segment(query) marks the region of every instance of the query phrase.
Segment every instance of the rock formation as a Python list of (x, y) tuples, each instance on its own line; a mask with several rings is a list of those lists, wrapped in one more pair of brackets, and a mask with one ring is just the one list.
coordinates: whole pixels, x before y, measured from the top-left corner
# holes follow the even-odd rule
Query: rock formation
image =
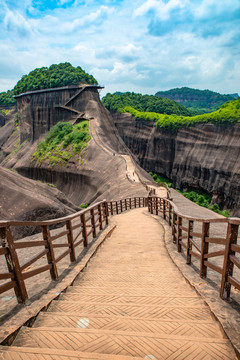
[(48, 89), (33, 91), (15, 96), (17, 103), (17, 108), (20, 126), (20, 137), (21, 143), (27, 139), (33, 141), (38, 139), (43, 134), (49, 131), (51, 127), (57, 124), (57, 122), (70, 121), (75, 121), (81, 118), (83, 115), (79, 109), (78, 103), (81, 98), (79, 95), (87, 88), (90, 88), (92, 92), (98, 93), (97, 89), (102, 87), (95, 85), (81, 85), (77, 86), (64, 86), (66, 87)]
[(203, 189), (208, 192), (214, 194), (215, 201), (217, 201), (222, 208), (231, 210), (231, 214), (235, 216), (240, 216), (240, 161), (239, 163), (240, 153), (239, 139), (240, 137), (240, 124), (227, 125), (200, 124), (190, 128), (183, 128), (173, 132), (169, 130), (157, 130), (154, 123), (145, 121), (136, 121), (130, 114), (121, 114), (115, 113), (113, 116), (120, 135), (129, 148), (138, 159), (141, 166), (147, 171), (152, 171), (163, 175), (171, 179), (175, 187), (180, 188), (193, 187)]
[[(40, 122), (34, 117), (30, 125), (30, 108), (26, 108), (26, 115), (21, 107), (25, 96), (21, 96), (19, 108), (22, 115), (19, 114), (20, 126), (20, 130), (22, 138), (31, 141), (24, 141), (18, 149), (16, 144), (19, 138), (12, 118), (0, 139), (2, 147), (2, 154), (0, 157), (0, 164), (6, 167), (11, 168), (28, 178), (42, 181), (53, 184), (68, 197), (77, 207), (84, 203), (91, 203), (105, 199), (109, 200), (122, 198), (130, 196), (145, 196), (147, 192), (144, 186), (140, 183), (131, 183), (126, 177), (126, 160), (117, 153), (127, 154), (129, 151), (120, 137), (110, 114), (100, 102), (99, 95), (96, 87), (88, 86), (79, 94), (75, 98), (71, 93), (72, 99), (68, 106), (75, 109), (92, 123), (101, 144), (108, 148), (108, 152), (103, 149), (96, 141), (93, 136), (84, 151), (81, 165), (77, 157), (72, 157), (67, 164), (53, 167), (46, 162), (40, 163), (32, 160), (32, 154), (36, 149), (39, 142), (43, 137), (48, 128), (47, 117), (41, 115)], [(143, 181), (147, 181), (151, 180), (149, 175), (145, 173), (146, 172), (139, 168), (139, 175)], [(36, 94), (32, 94), (26, 95), (26, 99), (30, 96), (34, 95), (35, 103), (39, 104), (42, 97), (49, 96), (51, 92), (47, 95), (40, 94), (39, 100)], [(41, 111), (47, 113), (48, 106)], [(33, 113), (38, 114), (37, 106)], [(71, 121), (77, 121), (73, 117)], [(64, 102), (68, 101), (65, 97)]]
[[(66, 196), (57, 189), (42, 183), (28, 179), (8, 169), (0, 168), (0, 220), (16, 220), (16, 219), (25, 221), (30, 220), (46, 220), (64, 216), (80, 210), (80, 208), (76, 206), (67, 199)], [(26, 229), (18, 228), (17, 236), (31, 235), (30, 234), (31, 229), (24, 228)]]

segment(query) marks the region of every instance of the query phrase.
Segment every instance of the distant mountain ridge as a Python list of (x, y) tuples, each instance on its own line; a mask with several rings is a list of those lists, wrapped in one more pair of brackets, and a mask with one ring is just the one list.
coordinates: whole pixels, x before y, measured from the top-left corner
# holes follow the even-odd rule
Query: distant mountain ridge
[(158, 91), (155, 96), (166, 98), (173, 100), (184, 106), (188, 109), (192, 111), (196, 112), (196, 114), (205, 113), (211, 112), (218, 109), (221, 105), (228, 101), (234, 100), (239, 97), (237, 93), (235, 94), (231, 94), (223, 95), (219, 93), (213, 91), (207, 90), (203, 90), (195, 89), (187, 87), (183, 87), (181, 88), (177, 88), (171, 89), (167, 91)]

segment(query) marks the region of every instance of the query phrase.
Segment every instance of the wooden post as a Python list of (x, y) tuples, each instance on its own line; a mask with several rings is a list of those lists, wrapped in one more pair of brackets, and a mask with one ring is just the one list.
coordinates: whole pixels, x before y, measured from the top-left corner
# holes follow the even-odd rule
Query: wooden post
[(110, 204), (111, 210), (111, 215), (113, 215), (113, 204), (111, 200)]
[(1, 236), (2, 242), (6, 241), (6, 243), (8, 250), (8, 254), (5, 255), (7, 265), (9, 272), (13, 274), (13, 276), (12, 280), (16, 282), (16, 287), (14, 287), (15, 294), (17, 299), (18, 303), (25, 303), (25, 302), (28, 298), (28, 296), (24, 280), (22, 274), (21, 270), (17, 253), (15, 248), (11, 230), (9, 225), (8, 227), (1, 231)]
[(134, 199), (134, 203), (135, 209), (137, 207), (136, 196)]
[(231, 290), (231, 285), (228, 281), (228, 276), (232, 276), (233, 272), (233, 263), (230, 259), (230, 255), (235, 255), (235, 251), (231, 250), (231, 245), (237, 243), (238, 230), (239, 226), (234, 224), (229, 223), (228, 226), (227, 231), (227, 235), (225, 249), (222, 278), (220, 290), (220, 297), (223, 298), (229, 298)]
[(121, 214), (123, 211), (123, 203), (121, 198), (120, 202)]
[(108, 219), (109, 215), (108, 208), (108, 202), (104, 202), (103, 207), (104, 205), (104, 210), (105, 222), (107, 226), (109, 222)]
[(100, 230), (104, 229), (103, 228), (102, 212), (102, 208), (100, 203), (98, 206), (98, 214), (99, 218)]
[(189, 234), (193, 231), (193, 221), (191, 220), (189, 220), (188, 223), (187, 241), (187, 256), (186, 263), (190, 265), (191, 263), (191, 256), (190, 251), (192, 248), (192, 244), (190, 240), (192, 239), (192, 235)]
[(173, 209), (172, 222), (172, 229), (173, 243), (176, 243), (176, 215), (174, 210)]
[(45, 248), (48, 249), (47, 257), (48, 263), (49, 264), (51, 265), (50, 271), (51, 277), (53, 280), (58, 280), (58, 273), (56, 264), (55, 259), (54, 250), (52, 244), (51, 236), (49, 226), (47, 225), (43, 225), (42, 228), (43, 239), (46, 241), (47, 241), (47, 246), (46, 244)]
[(129, 198), (130, 202), (130, 209), (132, 209), (132, 200), (133, 199)]
[(168, 221), (170, 227), (171, 225), (171, 213), (172, 207), (170, 203), (169, 204), (169, 211), (168, 212), (169, 218)]
[(156, 202), (156, 215), (158, 215), (158, 197), (155, 198)]
[(95, 217), (95, 213), (94, 215), (95, 211), (95, 208), (94, 208), (90, 210), (91, 216), (91, 220), (93, 235), (94, 239), (96, 236), (96, 230)]
[(125, 199), (125, 210), (127, 210), (127, 199)]
[(120, 213), (118, 211), (118, 202), (116, 200), (116, 214)]
[(163, 199), (163, 219), (166, 220), (166, 201), (167, 200)]
[(150, 201), (150, 197), (148, 197), (147, 200), (148, 211), (151, 212), (151, 206)]
[(88, 245), (88, 240), (87, 231), (85, 217), (85, 213), (81, 215), (81, 217), (82, 229), (83, 233), (84, 247), (87, 247)]
[(177, 240), (178, 252), (181, 252), (182, 247), (181, 243), (182, 239), (179, 238), (182, 237), (182, 228), (181, 230), (182, 222), (182, 217), (178, 216), (177, 219)]
[(76, 260), (75, 248), (74, 246), (73, 239), (72, 224), (71, 220), (68, 220), (66, 223), (66, 227), (68, 231), (67, 238), (68, 238), (69, 248), (71, 249), (70, 256), (70, 261), (73, 262)]
[(151, 214), (153, 214), (153, 197), (151, 197), (150, 200), (150, 204)]
[(210, 244), (206, 242), (206, 237), (209, 237), (209, 233), (210, 223), (208, 222), (203, 222), (202, 225), (202, 229), (201, 246), (201, 250), (200, 269), (200, 276), (201, 278), (206, 277), (207, 273), (207, 266), (204, 265), (205, 258), (204, 257), (205, 254), (208, 254), (209, 245)]

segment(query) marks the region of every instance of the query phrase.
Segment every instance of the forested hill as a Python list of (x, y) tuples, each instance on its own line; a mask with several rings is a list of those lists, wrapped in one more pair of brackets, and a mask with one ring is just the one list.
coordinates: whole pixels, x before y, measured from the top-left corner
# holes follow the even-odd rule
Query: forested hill
[(66, 62), (65, 63), (55, 64), (51, 65), (48, 69), (48, 67), (37, 68), (29, 73), (28, 75), (24, 75), (17, 83), (12, 91), (4, 92), (0, 93), (0, 105), (9, 105), (14, 104), (15, 100), (14, 101), (13, 95), (15, 95), (29, 91), (39, 90), (40, 89), (60, 87), (70, 85), (77, 85), (81, 83), (97, 85), (98, 83), (96, 79), (91, 75), (85, 72), (80, 66), (74, 68), (70, 63)]
[(145, 95), (137, 94), (132, 92), (120, 93), (119, 92), (112, 94), (108, 93), (105, 97), (102, 98), (102, 103), (108, 110), (113, 111), (117, 111), (121, 112), (127, 105), (141, 112), (153, 112), (163, 114), (169, 114), (167, 115), (173, 114), (186, 116), (190, 116), (192, 114), (185, 107), (179, 104), (174, 101), (164, 98), (159, 97), (152, 95)]
[(180, 88), (176, 88), (166, 91), (160, 91), (155, 94), (157, 96), (170, 99), (175, 101), (184, 106), (190, 110), (196, 113), (206, 113), (211, 112), (219, 108), (223, 104), (228, 101), (235, 100), (238, 96), (238, 94), (226, 95), (222, 95), (216, 92), (208, 90), (201, 90), (185, 87)]

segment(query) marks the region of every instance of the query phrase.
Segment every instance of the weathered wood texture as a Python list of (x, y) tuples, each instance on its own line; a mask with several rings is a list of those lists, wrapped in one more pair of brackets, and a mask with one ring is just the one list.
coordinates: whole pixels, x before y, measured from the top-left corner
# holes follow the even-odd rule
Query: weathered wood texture
[(164, 240), (164, 229), (160, 223), (144, 209), (138, 208), (114, 218), (116, 227), (110, 238), (100, 247), (86, 267), (67, 290), (61, 294), (57, 300), (53, 300), (47, 310), (39, 313), (32, 327), (22, 327), (15, 338), (11, 347), (0, 347), (3, 360), (18, 359), (24, 360), (35, 359), (86, 359), (86, 356), (96, 360), (102, 355), (104, 360), (128, 360), (138, 359), (185, 360), (201, 360), (205, 359), (226, 360), (236, 359), (231, 343), (225, 336), (209, 308), (201, 298), (185, 279), (169, 257)]
[[(169, 199), (152, 196), (147, 198), (141, 197), (130, 198), (107, 202), (103, 201), (77, 213), (63, 218), (53, 220), (36, 222), (4, 221), (0, 222), (0, 237), (1, 241), (0, 256), (5, 258), (8, 271), (0, 274), (0, 294), (14, 288), (16, 296), (19, 302), (25, 302), (28, 296), (24, 280), (49, 270), (53, 281), (58, 279), (57, 263), (69, 254), (71, 262), (75, 260), (75, 248), (82, 243), (84, 247), (88, 247), (89, 237), (94, 238), (108, 223), (108, 216), (118, 214), (130, 209), (148, 207), (149, 213), (160, 215), (167, 220), (172, 229), (173, 242), (177, 245), (178, 252), (186, 250), (186, 261), (189, 266), (193, 257), (199, 260), (200, 276), (205, 277), (209, 268), (221, 275), (220, 296), (227, 299), (230, 295), (232, 285), (240, 291), (240, 278), (239, 274), (240, 264), (240, 246), (237, 242), (240, 219), (198, 219), (182, 215)], [(42, 230), (42, 240), (26, 242), (22, 241), (14, 241), (12, 234), (12, 228), (19, 226), (40, 226)], [(31, 259), (27, 259), (26, 264), (19, 264), (17, 249), (29, 247), (41, 247), (41, 251)], [(211, 226), (222, 223), (226, 224), (227, 230), (225, 235), (220, 238), (211, 236)], [(29, 271), (27, 268), (45, 255), (47, 259), (47, 264)], [(58, 234), (51, 235), (51, 225), (62, 225)], [(217, 250), (212, 250), (210, 244), (218, 244), (223, 247)], [(221, 266), (211, 259), (220, 257), (223, 259)], [(60, 248), (65, 248), (64, 252), (55, 255), (55, 251)], [(65, 242), (60, 244), (55, 241), (62, 237)]]
[[(182, 215), (174, 204), (169, 199), (152, 197), (148, 199), (148, 204), (149, 211), (153, 214), (160, 215), (167, 220), (169, 225), (172, 229), (173, 242), (177, 245), (178, 253), (185, 249), (186, 258), (186, 262), (189, 266), (192, 262), (192, 256), (199, 260), (200, 276), (203, 277), (207, 276), (208, 267), (221, 275), (220, 294), (221, 298), (229, 298), (231, 290), (231, 284), (240, 291), (240, 277), (239, 273), (240, 265), (240, 246), (237, 242), (239, 232), (240, 218), (199, 219)], [(226, 233), (222, 234), (222, 238), (210, 236), (212, 226), (225, 223), (226, 227)], [(215, 249), (210, 249), (210, 244), (217, 244), (223, 246), (217, 250)], [(212, 261), (212, 258), (217, 258), (222, 257), (222, 265), (217, 262)]]
[[(75, 250), (82, 243), (84, 247), (88, 247), (89, 237), (92, 233), (93, 235), (90, 240), (95, 237), (108, 223), (108, 211), (106, 201), (94, 204), (87, 209), (62, 218), (46, 221), (37, 222), (7, 221), (0, 221), (0, 239), (1, 243), (0, 250), (0, 256), (1, 260), (5, 258), (6, 264), (6, 272), (0, 274), (0, 295), (10, 289), (14, 288), (15, 294), (19, 303), (23, 303), (29, 298), (24, 280), (39, 274), (45, 271), (50, 271), (51, 278), (58, 281), (58, 270), (57, 266), (58, 262), (69, 255), (71, 263), (76, 260)], [(42, 230), (42, 239), (30, 241), (14, 241), (12, 234), (12, 229), (19, 226), (39, 226)], [(25, 264), (20, 264), (17, 250), (25, 248), (27, 253), (27, 249), (31, 247), (40, 248), (40, 251), (30, 260), (26, 255)], [(46, 264), (40, 266), (35, 263), (40, 259), (46, 257)], [(59, 231), (53, 235), (53, 226), (60, 226)], [(36, 264), (34, 271), (28, 269), (32, 264)]]

